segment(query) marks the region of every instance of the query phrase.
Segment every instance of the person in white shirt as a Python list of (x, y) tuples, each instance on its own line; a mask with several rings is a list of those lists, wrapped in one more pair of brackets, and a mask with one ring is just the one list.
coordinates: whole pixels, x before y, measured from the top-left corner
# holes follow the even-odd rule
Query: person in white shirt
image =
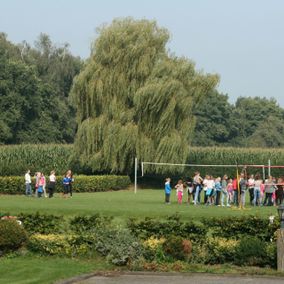
[(250, 205), (253, 205), (254, 195), (255, 182), (254, 175), (250, 175), (250, 178), (248, 180), (248, 185), (250, 200)]
[(52, 198), (54, 193), (55, 189), (56, 180), (55, 171), (51, 171), (49, 178), (49, 182), (48, 187), (49, 198)]
[(32, 196), (31, 181), (30, 170), (27, 170), (27, 171), (25, 175), (25, 184), (26, 190), (25, 192), (26, 196)]

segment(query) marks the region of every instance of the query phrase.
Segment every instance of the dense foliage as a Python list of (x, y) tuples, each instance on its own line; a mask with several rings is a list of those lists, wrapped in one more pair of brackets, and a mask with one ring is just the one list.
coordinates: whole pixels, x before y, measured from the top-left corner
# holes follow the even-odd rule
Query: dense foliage
[(31, 47), (26, 43), (15, 45), (8, 41), (5, 34), (1, 33), (0, 36), (0, 144), (30, 143), (73, 142), (76, 124), (74, 118), (74, 110), (68, 101), (68, 96), (74, 76), (78, 73), (81, 67), (81, 60), (71, 55), (66, 44), (64, 47), (56, 47), (47, 35), (41, 34), (35, 44), (35, 47)]
[(26, 242), (28, 238), (26, 232), (22, 226), (18, 224), (16, 220), (10, 219), (6, 220), (0, 220), (0, 255), (5, 252), (17, 250), (19, 248)]
[(219, 78), (215, 75), (207, 75), (196, 71), (192, 62), (185, 58), (178, 58), (167, 54), (166, 47), (169, 37), (168, 31), (157, 26), (156, 22), (144, 20), (137, 21), (129, 18), (121, 20), (114, 20), (111, 25), (103, 26), (99, 31), (99, 35), (93, 46), (91, 57), (75, 81), (72, 91), (72, 98), (77, 108), (77, 114), (78, 130), (75, 142), (75, 153), (79, 163), (90, 168), (94, 171), (101, 170), (116, 172), (131, 172), (133, 164), (133, 157), (137, 156), (141, 160), (148, 160), (182, 162), (186, 159), (195, 123), (192, 108), (204, 96), (216, 86)]
[[(75, 180), (71, 187), (74, 192), (97, 192), (113, 190), (126, 189), (130, 184), (130, 178), (127, 176), (103, 175), (104, 176), (87, 176), (79, 175), (75, 176)], [(23, 176), (10, 176), (8, 177), (0, 177), (0, 194), (25, 194), (25, 182)], [(57, 178), (55, 190), (58, 192), (63, 192), (63, 186), (62, 182), (63, 178), (62, 176)], [(33, 192), (35, 188), (35, 180), (33, 180), (32, 188)], [(47, 181), (48, 184), (48, 178)]]

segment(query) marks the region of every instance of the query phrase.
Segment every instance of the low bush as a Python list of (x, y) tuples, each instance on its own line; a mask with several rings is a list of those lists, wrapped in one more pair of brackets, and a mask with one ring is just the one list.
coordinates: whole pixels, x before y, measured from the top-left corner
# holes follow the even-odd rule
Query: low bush
[(43, 214), (41, 214), (38, 212), (31, 214), (22, 213), (18, 215), (18, 219), (22, 222), (23, 226), (28, 233), (31, 234), (36, 234), (34, 233), (43, 234), (50, 234), (61, 233), (65, 230), (66, 223), (62, 216)]
[(144, 251), (143, 246), (130, 232), (130, 231), (126, 229), (116, 228), (106, 228), (96, 233), (96, 240), (95, 245), (96, 251), (98, 251), (101, 255), (106, 256), (107, 260), (112, 263), (119, 266), (126, 265), (133, 266), (137, 262), (143, 259), (143, 255)]
[(274, 234), (279, 227), (279, 221), (275, 219), (274, 223), (270, 225), (268, 218), (267, 219), (256, 216), (247, 216), (239, 217), (233, 216), (235, 217), (217, 218), (208, 218), (201, 221), (206, 227), (210, 228), (211, 234), (216, 237), (241, 239), (244, 236), (257, 236), (257, 238), (268, 242), (275, 238)]
[(192, 250), (192, 245), (190, 241), (178, 236), (172, 236), (163, 243), (163, 249), (166, 255), (170, 256), (171, 257), (175, 260), (188, 260), (191, 254)]
[(28, 239), (27, 234), (23, 227), (15, 220), (10, 219), (12, 220), (0, 220), (0, 255), (3, 253), (10, 251), (14, 251), (20, 248), (27, 240)]
[(30, 237), (28, 244), (28, 248), (32, 251), (38, 253), (42, 255), (48, 255), (71, 256), (80, 256), (90, 254), (92, 251), (92, 244), (93, 242), (91, 238), (88, 238), (88, 242), (83, 236), (72, 235), (56, 234), (46, 234), (48, 235), (40, 234), (35, 234)]
[[(89, 176), (79, 175), (75, 176), (75, 180), (72, 186), (73, 191), (78, 192), (96, 192), (114, 190), (125, 189), (129, 186), (131, 182), (128, 176), (105, 175), (99, 176)], [(25, 188), (24, 177), (20, 176), (10, 176), (8, 177), (0, 177), (0, 194), (25, 194)], [(56, 192), (62, 192), (63, 190), (62, 182), (62, 178), (58, 176), (56, 184)], [(32, 188), (35, 189), (35, 181), (33, 178), (33, 183)]]
[(263, 266), (268, 263), (267, 262), (267, 255), (266, 246), (267, 246), (264, 242), (259, 239), (255, 237), (243, 237), (236, 248), (235, 256), (234, 260), (235, 264), (245, 266), (245, 265), (250, 266)]
[(71, 219), (70, 218), (69, 224), (70, 230), (78, 234), (95, 232), (98, 228), (102, 228), (107, 226), (111, 224), (113, 217), (106, 216), (102, 216), (99, 214), (93, 214), (95, 215), (87, 216), (76, 216)]

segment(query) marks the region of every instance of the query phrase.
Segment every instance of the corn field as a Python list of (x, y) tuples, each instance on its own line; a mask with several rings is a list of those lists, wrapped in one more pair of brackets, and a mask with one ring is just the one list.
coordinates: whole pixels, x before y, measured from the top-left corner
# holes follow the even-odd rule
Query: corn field
[(59, 174), (63, 174), (69, 167), (69, 158), (72, 152), (73, 145), (47, 144), (27, 144), (23, 145), (18, 145), (0, 146), (0, 176), (10, 176), (23, 175), (27, 169), (31, 170), (32, 174), (37, 171), (43, 172), (47, 174), (54, 169)]
[[(38, 144), (0, 146), (0, 176), (10, 176), (23, 175), (29, 168), (33, 173), (36, 171), (42, 171), (46, 174), (55, 169), (58, 175), (63, 174), (70, 166), (70, 159), (73, 152), (73, 145), (55, 144), (42, 145)], [(190, 147), (190, 153), (185, 163), (196, 164), (267, 164), (270, 158), (272, 165), (284, 165), (284, 149), (241, 148), (225, 147)], [(199, 170), (203, 175), (207, 173), (216, 176), (226, 174), (232, 176), (236, 174), (236, 168), (220, 168), (216, 167), (204, 168), (185, 168), (145, 166), (144, 170), (146, 174), (154, 174), (158, 172), (161, 174), (182, 174), (183, 176), (192, 175), (194, 171)], [(284, 176), (284, 169), (272, 169), (272, 174), (276, 176)], [(252, 169), (248, 168), (248, 173), (262, 173), (262, 169)], [(82, 168), (79, 172), (85, 174)], [(171, 160), (165, 162), (171, 163)]]

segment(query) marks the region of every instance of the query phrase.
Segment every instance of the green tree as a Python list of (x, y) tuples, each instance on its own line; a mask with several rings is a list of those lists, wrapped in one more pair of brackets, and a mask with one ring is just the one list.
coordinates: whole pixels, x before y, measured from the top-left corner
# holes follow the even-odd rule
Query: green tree
[(202, 146), (227, 145), (231, 137), (232, 113), (234, 106), (228, 102), (228, 95), (221, 94), (214, 90), (202, 99), (201, 103), (194, 109), (194, 114), (196, 118), (196, 125), (194, 133), (193, 145)]
[(75, 81), (72, 92), (73, 104), (78, 105), (77, 114), (78, 130), (75, 142), (75, 156), (79, 158), (80, 164), (88, 167), (95, 171), (129, 172), (132, 168), (135, 155), (141, 160), (148, 160), (160, 162), (185, 162), (189, 149), (189, 143), (194, 129), (195, 121), (192, 111), (193, 105), (197, 104), (201, 97), (213, 90), (218, 80), (217, 76), (201, 74), (195, 71), (193, 63), (185, 58), (178, 58), (167, 54), (166, 47), (169, 37), (168, 31), (158, 27), (156, 23), (145, 20), (136, 21), (130, 18), (113, 21), (111, 25), (102, 27), (99, 31), (99, 36), (93, 45), (91, 56), (86, 65)]

